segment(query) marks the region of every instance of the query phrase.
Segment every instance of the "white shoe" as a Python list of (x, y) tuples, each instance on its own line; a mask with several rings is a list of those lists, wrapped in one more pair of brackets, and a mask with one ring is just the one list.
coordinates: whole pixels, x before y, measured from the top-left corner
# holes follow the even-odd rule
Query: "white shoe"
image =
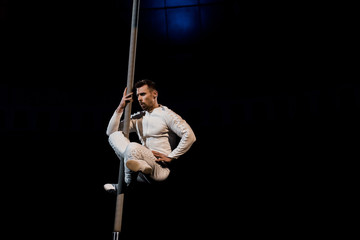
[(105, 191), (109, 192), (110, 193), (116, 193), (117, 191), (117, 184), (113, 184), (107, 183), (109, 184), (105, 184), (104, 187)]
[(140, 160), (129, 160), (126, 162), (126, 166), (131, 170), (135, 172), (141, 171), (142, 173), (147, 174), (151, 174), (153, 169), (151, 167), (146, 161)]

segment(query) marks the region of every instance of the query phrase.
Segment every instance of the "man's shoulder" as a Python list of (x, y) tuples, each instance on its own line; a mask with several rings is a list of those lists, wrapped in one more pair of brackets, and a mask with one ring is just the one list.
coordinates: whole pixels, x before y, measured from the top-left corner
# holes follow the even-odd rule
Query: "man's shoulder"
[(163, 113), (175, 114), (175, 112), (173, 110), (166, 106), (162, 105), (161, 104), (160, 108)]
[(161, 109), (164, 114), (163, 115), (163, 116), (168, 117), (170, 117), (170, 119), (177, 118), (181, 118), (179, 114), (178, 114), (174, 111), (168, 107), (166, 106), (161, 105)]

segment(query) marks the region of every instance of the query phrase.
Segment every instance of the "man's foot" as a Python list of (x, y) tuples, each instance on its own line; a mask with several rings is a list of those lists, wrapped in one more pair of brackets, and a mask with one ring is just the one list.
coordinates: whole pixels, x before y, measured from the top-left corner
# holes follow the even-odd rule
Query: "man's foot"
[(141, 160), (129, 160), (126, 162), (126, 166), (131, 170), (135, 172), (136, 172), (140, 171), (145, 174), (150, 174), (152, 173), (152, 169), (150, 165), (145, 161)]
[(117, 193), (117, 190), (118, 184), (113, 184), (107, 183), (109, 184), (105, 184), (104, 187), (105, 191), (112, 194)]

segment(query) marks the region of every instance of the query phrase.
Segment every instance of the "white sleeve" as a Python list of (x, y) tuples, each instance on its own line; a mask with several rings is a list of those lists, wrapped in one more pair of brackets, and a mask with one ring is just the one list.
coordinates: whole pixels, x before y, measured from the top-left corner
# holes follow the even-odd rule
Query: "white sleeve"
[(107, 128), (106, 133), (108, 136), (113, 133), (119, 130), (120, 125), (120, 121), (123, 113), (118, 113), (115, 111), (112, 116), (108, 124)]
[(168, 113), (166, 119), (167, 119), (167, 123), (170, 129), (177, 135), (181, 138), (177, 146), (168, 156), (168, 157), (177, 159), (179, 157), (188, 151), (192, 145), (196, 140), (195, 134), (194, 133), (192, 129), (188, 123), (178, 115), (172, 111), (168, 109)]

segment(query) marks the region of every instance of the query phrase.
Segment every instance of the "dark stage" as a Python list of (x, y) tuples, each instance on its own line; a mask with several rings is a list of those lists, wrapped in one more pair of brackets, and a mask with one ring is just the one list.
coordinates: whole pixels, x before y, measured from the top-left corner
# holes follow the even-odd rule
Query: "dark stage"
[[(159, 102), (175, 111), (190, 124), (197, 138), (190, 151), (173, 163), (173, 172), (168, 181), (154, 185), (140, 185), (125, 194), (122, 239), (162, 239), (193, 237), (204, 238), (217, 236), (224, 239), (236, 237), (307, 237), (322, 233), (336, 234), (340, 232), (340, 218), (351, 228), (352, 223), (345, 220), (344, 212), (352, 212), (355, 163), (358, 159), (360, 107), (360, 87), (355, 63), (349, 55), (355, 54), (353, 24), (355, 15), (347, 8), (331, 5), (303, 5), (243, 4), (233, 0), (157, 1), (143, 0), (140, 11), (135, 80), (150, 78), (159, 85)], [(3, 221), (12, 238), (57, 239), (112, 239), (116, 197), (105, 192), (102, 185), (118, 180), (119, 162), (108, 142), (105, 131), (109, 120), (120, 100), (126, 83), (129, 52), (131, 1), (77, 1), (69, 3), (1, 1), (1, 44), (0, 121), (2, 172)], [(133, 101), (133, 113), (140, 110), (138, 103)]]

